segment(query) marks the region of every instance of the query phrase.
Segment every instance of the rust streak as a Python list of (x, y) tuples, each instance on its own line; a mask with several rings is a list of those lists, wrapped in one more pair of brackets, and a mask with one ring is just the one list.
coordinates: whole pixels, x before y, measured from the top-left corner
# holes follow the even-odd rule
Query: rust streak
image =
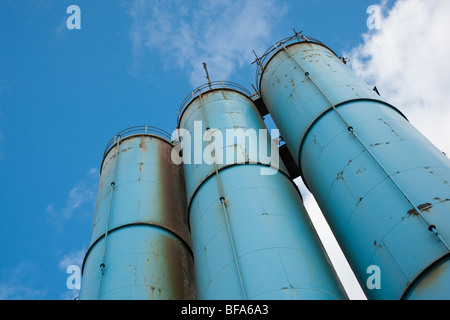
[[(391, 127), (391, 125), (382, 119), (378, 119), (381, 121), (390, 128), (393, 133), (398, 137), (400, 138), (399, 134)], [(403, 140), (402, 138), (401, 140)]]
[(142, 167), (144, 163), (139, 163), (139, 177), (138, 181), (141, 181), (142, 169)]
[[(421, 212), (429, 212), (432, 208), (433, 207), (432, 204), (428, 203), (424, 203), (426, 204), (422, 204), (417, 207)], [(418, 212), (414, 209), (412, 209), (408, 211), (409, 216), (410, 215), (418, 215)]]
[(146, 138), (145, 136), (141, 136), (140, 139), (139, 149), (140, 148), (146, 150)]
[(439, 203), (449, 202), (450, 200), (450, 199), (446, 198), (447, 199), (442, 199), (439, 197), (435, 197), (434, 200), (441, 202)]

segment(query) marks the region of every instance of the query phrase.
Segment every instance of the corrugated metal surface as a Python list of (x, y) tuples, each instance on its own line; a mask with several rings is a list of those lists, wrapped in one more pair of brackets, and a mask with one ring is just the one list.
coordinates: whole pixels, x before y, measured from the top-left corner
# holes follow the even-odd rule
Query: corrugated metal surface
[(141, 133), (123, 137), (109, 148), (103, 162), (89, 250), (84, 261), (82, 284), (80, 299), (148, 299), (153, 300), (164, 299), (196, 299), (195, 281), (190, 236), (187, 224), (186, 197), (182, 167), (174, 165), (171, 160), (172, 144), (159, 136), (147, 133)]
[[(409, 123), (398, 110), (384, 101), (370, 88), (352, 73), (348, 67), (330, 50), (321, 44), (307, 41), (278, 44), (278, 48), (266, 63), (260, 78), (260, 91), (265, 104), (299, 166), (304, 180), (317, 200), (368, 297), (374, 299), (421, 298), (415, 290), (411, 295), (410, 283), (418, 289), (426, 286), (426, 297), (450, 298), (448, 271), (449, 264), (444, 264), (430, 274), (424, 271), (449, 252), (447, 243), (450, 239), (450, 160)], [(381, 273), (381, 289), (370, 289), (366, 287), (367, 268), (372, 265), (380, 266)], [(428, 281), (427, 277), (442, 278), (438, 281)]]
[[(345, 294), (326, 256), (304, 208), (298, 190), (286, 173), (284, 166), (280, 164), (280, 170), (269, 169), (270, 161), (262, 162), (259, 156), (252, 155), (251, 150), (257, 150), (260, 142), (247, 140), (243, 143), (225, 141), (222, 154), (226, 154), (226, 148), (242, 155), (247, 163), (225, 162), (217, 165), (202, 163), (184, 164), (189, 208), (189, 216), (196, 267), (198, 293), (200, 299), (347, 299)], [(201, 134), (207, 131), (216, 136), (219, 130), (224, 138), (226, 129), (266, 129), (263, 121), (252, 101), (245, 94), (229, 88), (215, 88), (196, 95), (186, 107), (179, 121), (179, 127), (187, 130), (193, 134), (195, 120), (203, 124)], [(261, 169), (273, 170), (274, 175), (261, 175)], [(262, 144), (270, 145), (270, 136), (266, 136)], [(204, 142), (199, 146), (203, 149), (211, 142)], [(193, 147), (195, 136), (191, 140), (192, 146), (183, 145), (183, 148)]]

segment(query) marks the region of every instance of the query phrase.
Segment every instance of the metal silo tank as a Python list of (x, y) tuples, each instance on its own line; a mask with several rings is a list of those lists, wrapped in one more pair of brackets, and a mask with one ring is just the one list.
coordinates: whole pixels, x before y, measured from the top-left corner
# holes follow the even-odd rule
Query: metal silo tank
[(190, 236), (187, 224), (186, 198), (182, 168), (173, 164), (171, 160), (172, 144), (168, 133), (153, 127), (141, 126), (131, 128), (119, 133), (107, 146), (101, 168), (101, 176), (92, 229), (90, 244), (83, 263), (80, 299), (89, 300), (103, 299), (126, 300), (157, 300), (196, 299), (195, 278)]
[[(372, 299), (450, 299), (450, 264), (449, 260), (450, 222), (450, 160), (408, 122), (401, 112), (383, 99), (363, 82), (329, 49), (319, 41), (296, 35), (278, 42), (261, 57), (257, 59), (259, 91), (266, 106), (299, 166), (304, 180), (318, 202), (346, 256), (367, 296)], [(370, 278), (374, 266), (379, 268), (378, 279)], [(373, 286), (374, 280), (379, 282), (380, 288)]]
[[(275, 153), (270, 154), (272, 143), (270, 135), (262, 135), (258, 140), (232, 141), (226, 139), (226, 131), (240, 129), (248, 133), (266, 129), (264, 122), (245, 89), (232, 83), (217, 82), (208, 84), (193, 91), (182, 104), (178, 119), (184, 163), (190, 228), (192, 236), (199, 299), (207, 300), (214, 299), (347, 299), (346, 295), (322, 247), (305, 210), (298, 190), (288, 175), (281, 160), (277, 171)], [(214, 163), (194, 160), (194, 151), (206, 151), (213, 140), (215, 148)], [(252, 152), (266, 145), (271, 157), (266, 159)], [(226, 161), (226, 151), (242, 156), (243, 161)], [(223, 139), (220, 144), (220, 133)]]

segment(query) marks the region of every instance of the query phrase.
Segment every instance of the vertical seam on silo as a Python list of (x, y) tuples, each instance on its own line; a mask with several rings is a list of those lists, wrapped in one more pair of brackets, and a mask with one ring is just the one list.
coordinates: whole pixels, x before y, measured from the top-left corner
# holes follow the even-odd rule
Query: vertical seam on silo
[[(282, 42), (280, 44), (291, 60), (295, 62), (304, 73), (306, 77), (310, 80), (326, 100), (346, 126), (348, 130), (358, 141), (374, 160), (386, 175), (389, 179), (406, 199), (418, 214), (427, 226), (429, 231), (434, 233), (438, 239), (448, 251), (450, 251), (450, 247), (442, 237), (439, 233), (434, 225), (430, 224), (419, 209), (412, 200), (388, 172), (381, 163), (369, 149), (359, 136), (358, 136), (353, 127), (349, 125), (345, 119), (340, 113), (332, 102), (325, 94), (319, 86), (310, 75), (302, 66), (291, 54), (287, 48), (286, 48)], [(275, 45), (276, 49), (278, 47)]]
[(108, 237), (110, 220), (113, 195), (115, 188), (115, 182), (117, 165), (119, 153), (120, 142), (121, 136), (119, 136), (121, 135), (117, 136), (117, 145), (115, 157), (113, 176), (113, 179), (111, 183), (111, 195), (110, 199), (108, 217), (107, 221), (107, 225), (105, 233), (104, 249), (103, 250), (102, 263), (100, 264), (101, 272), (98, 295), (98, 300), (100, 300), (100, 297), (104, 272), (106, 266), (105, 265), (106, 250)]
[[(228, 217), (228, 215), (225, 204), (225, 198), (223, 194), (220, 177), (219, 175), (216, 158), (216, 155), (214, 155), (214, 166), (215, 172), (217, 179), (220, 197), (220, 202), (221, 202), (227, 227), (229, 237), (235, 261), (237, 271), (244, 300), (247, 300), (246, 292), (245, 289), (239, 264), (235, 246), (233, 238), (231, 231), (231, 226)], [(198, 91), (201, 107), (205, 121), (206, 126), (206, 130), (210, 135), (210, 129), (206, 114), (200, 89)]]

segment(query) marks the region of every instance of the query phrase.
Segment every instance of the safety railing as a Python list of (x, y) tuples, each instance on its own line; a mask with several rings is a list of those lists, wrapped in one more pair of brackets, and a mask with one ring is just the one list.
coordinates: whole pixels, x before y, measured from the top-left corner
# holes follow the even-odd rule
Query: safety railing
[(110, 150), (118, 141), (122, 140), (126, 137), (131, 135), (140, 134), (154, 134), (166, 139), (170, 142), (171, 140), (171, 134), (157, 127), (145, 125), (138, 126), (134, 126), (123, 130), (117, 133), (108, 143), (105, 149), (103, 157), (104, 159)]
[(246, 88), (240, 85), (233, 82), (227, 81), (212, 81), (214, 82), (209, 82), (198, 87), (189, 93), (183, 101), (178, 111), (177, 122), (177, 127), (179, 127), (180, 122), (182, 114), (188, 104), (197, 97), (198, 97), (200, 93), (203, 93), (210, 90), (224, 88), (229, 88), (237, 90), (243, 93), (249, 97), (252, 95)]
[(325, 46), (322, 42), (316, 39), (311, 37), (307, 37), (301, 34), (303, 32), (296, 32), (294, 29), (294, 35), (290, 37), (285, 38), (275, 43), (266, 50), (263, 55), (259, 56), (253, 51), (256, 58), (252, 64), (257, 64), (256, 77), (255, 82), (257, 86), (257, 91), (260, 92), (260, 77), (264, 69), (265, 63), (277, 52), (281, 49), (283, 45), (285, 46), (294, 43), (314, 43), (319, 44)]

